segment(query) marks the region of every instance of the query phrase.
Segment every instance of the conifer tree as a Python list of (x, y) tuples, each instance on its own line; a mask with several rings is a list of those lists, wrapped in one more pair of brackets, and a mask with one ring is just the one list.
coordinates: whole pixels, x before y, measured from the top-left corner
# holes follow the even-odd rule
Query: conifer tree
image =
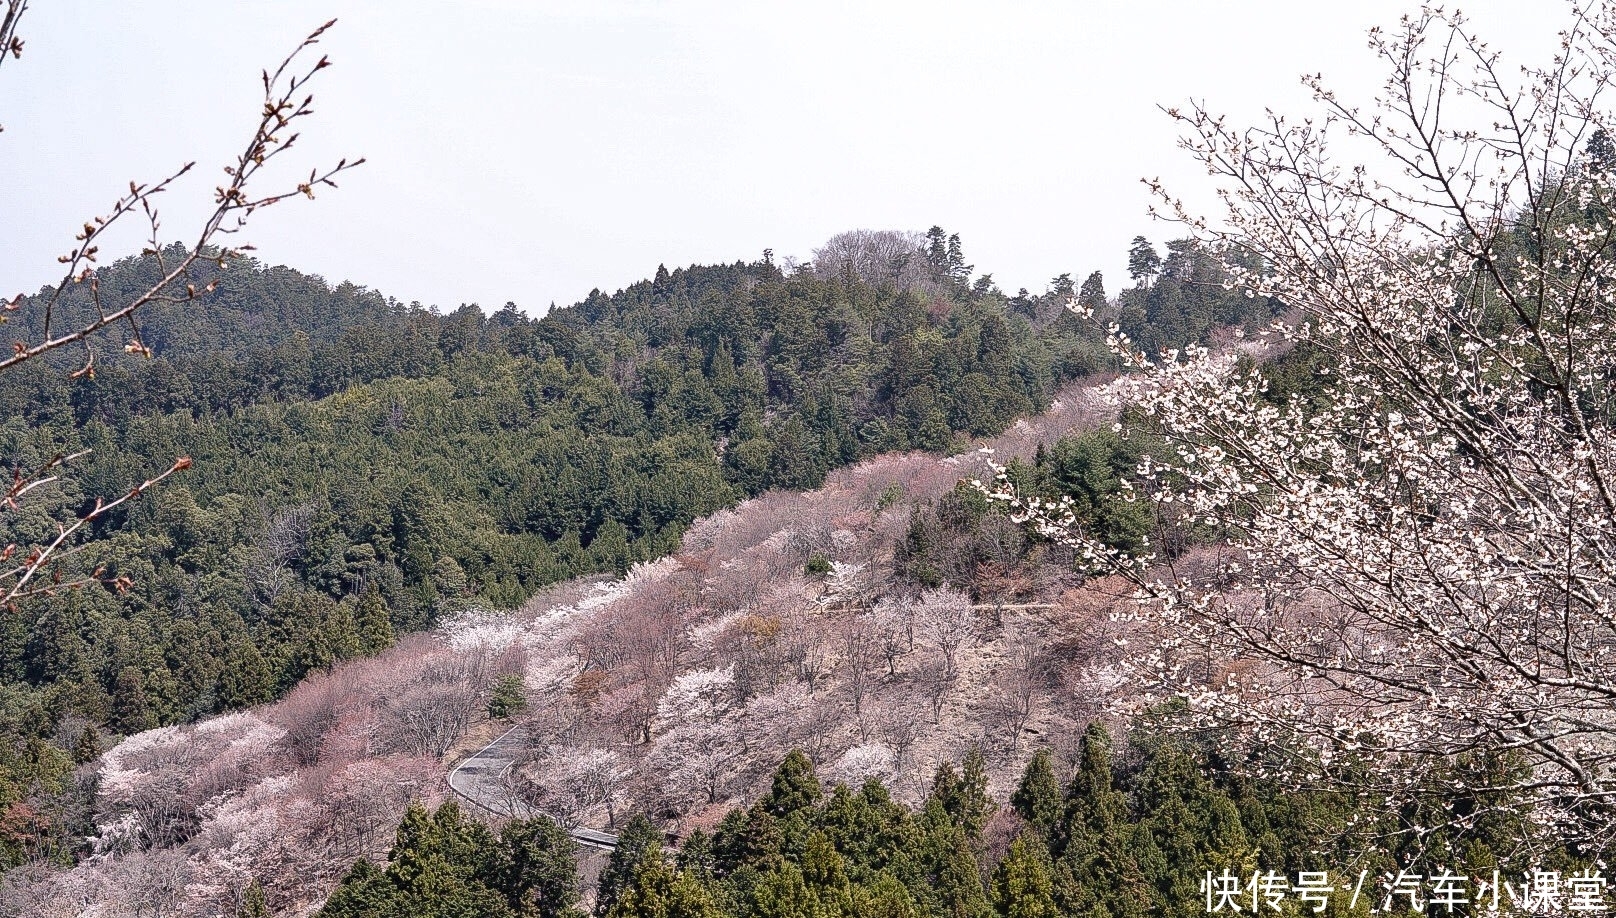
[(534, 914), (541, 918), (558, 918), (569, 915), (578, 898), (578, 875), (575, 844), (563, 828), (547, 817), (540, 816), (529, 820), (515, 820), (506, 824), (500, 835), (497, 861), (492, 878), (494, 886), (504, 894), (511, 908), (520, 914)]
[(1096, 838), (1105, 836), (1123, 816), (1124, 800), (1113, 784), (1109, 733), (1102, 724), (1095, 723), (1088, 725), (1080, 742), (1077, 767), (1065, 796), (1066, 818), (1070, 832), (1081, 830)]
[(523, 712), (527, 706), (523, 678), (519, 672), (502, 676), (495, 681), (487, 706), (488, 713), (491, 718), (500, 719), (513, 717)]
[(392, 621), (386, 604), (377, 588), (372, 584), (360, 598), (356, 617), (360, 644), (364, 653), (373, 655), (391, 646), (395, 638)]
[(1048, 852), (1035, 834), (1024, 833), (1013, 842), (1007, 855), (996, 870), (994, 884), (994, 904), (1001, 918), (1058, 918), (1059, 914), (1053, 898), (1053, 887)]
[(270, 668), (251, 639), (242, 638), (231, 642), (218, 676), (218, 692), (222, 703), (231, 707), (245, 707), (267, 702), (274, 696), (275, 684)]
[(1081, 307), (1092, 310), (1098, 310), (1106, 307), (1107, 302), (1102, 273), (1095, 270), (1084, 281), (1077, 294), (1077, 304)]
[(625, 887), (609, 911), (604, 912), (605, 918), (724, 918), (724, 913), (718, 906), (712, 893), (705, 883), (687, 872), (673, 869), (659, 859), (645, 862), (636, 872), (632, 883)]
[(702, 882), (710, 882), (716, 874), (717, 865), (713, 839), (709, 834), (698, 828), (692, 831), (679, 848), (676, 859), (676, 865), (681, 872), (688, 873)]
[(264, 891), (255, 877), (243, 891), (241, 903), (236, 912), (236, 918), (271, 918), (271, 914), (268, 908)]
[(852, 907), (851, 893), (844, 860), (823, 832), (815, 831), (809, 835), (802, 858), (803, 879), (812, 896), (819, 904), (822, 913), (850, 915)]
[(142, 674), (136, 667), (126, 666), (119, 672), (114, 684), (111, 712), (114, 726), (121, 732), (130, 734), (149, 729), (155, 725), (150, 703), (144, 687)]
[(852, 915), (858, 918), (922, 918), (922, 913), (912, 894), (899, 880), (890, 873), (883, 871), (867, 882), (855, 885), (852, 890)]
[(398, 905), (397, 891), (382, 870), (362, 856), (346, 874), (318, 913), (318, 918), (359, 918), (396, 913)]
[(625, 826), (598, 880), (597, 911), (600, 915), (609, 913), (621, 893), (633, 880), (636, 871), (643, 864), (660, 862), (662, 858), (661, 834), (646, 816), (636, 813)]
[(774, 774), (770, 790), (760, 803), (765, 810), (776, 817), (784, 817), (817, 804), (823, 793), (812, 762), (801, 750), (793, 749), (785, 758)]
[(967, 837), (974, 841), (980, 838), (982, 829), (995, 807), (987, 795), (987, 778), (985, 761), (979, 749), (973, 748), (967, 755), (963, 764), (963, 772), (957, 772), (949, 762), (940, 764), (935, 774), (930, 799), (936, 801), (954, 824), (960, 827)]
[(988, 779), (986, 763), (981, 748), (973, 746), (967, 753), (963, 762), (959, 792), (957, 816), (969, 837), (974, 841), (979, 840), (983, 829), (997, 807), (988, 795)]
[(73, 761), (77, 764), (85, 764), (93, 761), (101, 755), (101, 738), (100, 734), (93, 725), (86, 725), (75, 742), (73, 752)]
[(1149, 285), (1161, 269), (1162, 259), (1148, 240), (1142, 236), (1135, 236), (1130, 245), (1128, 256), (1128, 268), (1130, 276), (1137, 284)]
[(946, 825), (935, 828), (936, 836), (933, 842), (934, 859), (929, 876), (939, 910), (947, 918), (980, 918), (991, 912), (977, 861), (965, 833), (955, 825)]
[(1011, 805), (1020, 816), (1040, 833), (1046, 842), (1054, 837), (1063, 814), (1061, 790), (1054, 772), (1051, 753), (1047, 750), (1038, 750), (1025, 768), (1020, 783), (1011, 798)]
[(823, 908), (816, 893), (808, 886), (802, 871), (797, 865), (788, 862), (764, 874), (753, 888), (748, 915), (752, 918), (842, 918), (837, 912)]

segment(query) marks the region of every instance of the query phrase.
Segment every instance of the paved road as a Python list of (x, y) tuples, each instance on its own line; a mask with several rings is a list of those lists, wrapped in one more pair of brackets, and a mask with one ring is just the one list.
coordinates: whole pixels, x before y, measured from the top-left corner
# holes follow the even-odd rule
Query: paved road
[[(525, 728), (517, 725), (463, 761), (450, 772), (448, 782), (451, 789), (472, 804), (488, 812), (501, 817), (528, 818), (542, 814), (513, 793), (506, 777), (526, 747), (527, 739)], [(568, 828), (570, 835), (581, 845), (610, 850), (616, 848), (617, 835), (581, 827)]]

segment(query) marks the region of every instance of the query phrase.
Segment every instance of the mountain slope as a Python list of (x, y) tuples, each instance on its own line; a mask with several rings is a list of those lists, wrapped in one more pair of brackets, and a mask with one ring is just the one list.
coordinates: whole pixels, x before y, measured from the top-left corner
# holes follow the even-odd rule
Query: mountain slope
[[(538, 740), (511, 788), (547, 810), (595, 825), (633, 810), (682, 814), (678, 827), (711, 823), (729, 803), (753, 798), (787, 749), (803, 745), (835, 780), (885, 776), (906, 801), (925, 795), (917, 776), (976, 742), (989, 748), (996, 792), (1039, 743), (1074, 744), (1104, 685), (1103, 643), (1094, 628), (1105, 592), (1072, 591), (1034, 545), (1008, 542), (1012, 528), (980, 516), (959, 550), (986, 551), (995, 544), (1026, 579), (1021, 588), (963, 598), (973, 639), (958, 643), (953, 674), (945, 674), (917, 583), (893, 566), (918, 527), (960, 510), (957, 481), (982, 472), (985, 454), (974, 451), (946, 459), (915, 453), (882, 456), (835, 473), (814, 492), (773, 492), (702, 519), (672, 555), (615, 581), (581, 580), (550, 589), (515, 613), (461, 615), (429, 635), (411, 636), (373, 659), (351, 661), (306, 679), (281, 703), (204, 722), (142, 733), (111, 751), (99, 768), (97, 858), (71, 872), (9, 879), (10, 902), (126, 901), (133, 896), (164, 896), (178, 914), (208, 914), (256, 876), (279, 911), (310, 910), (357, 856), (381, 857), (408, 798), (443, 799), (448, 763), (505, 729), (487, 718), (485, 703), (500, 676), (521, 675), (531, 715), (522, 721)], [(1023, 421), (989, 447), (1027, 456), (1070, 430), (1102, 423), (1112, 410), (1092, 387), (1073, 387), (1041, 417)], [(877, 632), (906, 622), (917, 630), (913, 646), (894, 648), (890, 667)], [(815, 556), (828, 562), (829, 574), (807, 573)], [(908, 619), (888, 617), (893, 603), (908, 606)]]

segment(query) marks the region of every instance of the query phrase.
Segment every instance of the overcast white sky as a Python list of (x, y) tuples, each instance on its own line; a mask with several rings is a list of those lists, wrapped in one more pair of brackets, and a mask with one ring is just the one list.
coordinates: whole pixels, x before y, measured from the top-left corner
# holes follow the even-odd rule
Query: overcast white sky
[[(509, 300), (534, 313), (649, 276), (657, 266), (756, 259), (765, 248), (803, 258), (833, 233), (854, 228), (923, 230), (934, 223), (961, 234), (967, 258), (1007, 290), (1042, 290), (1052, 275), (1102, 270), (1115, 291), (1130, 237), (1171, 238), (1175, 228), (1149, 220), (1142, 176), (1160, 176), (1190, 200), (1206, 200), (1208, 180), (1175, 144), (1176, 128), (1157, 108), (1195, 97), (1238, 117), (1306, 107), (1298, 75), (1317, 71), (1348, 93), (1368, 94), (1382, 76), (1364, 41), (1369, 25), (1391, 25), (1414, 5), (1400, 0), (1199, 0), (1043, 2), (573, 2), (363, 0), (34, 0), (23, 26), (26, 54), (0, 71), (0, 292), (30, 291), (55, 279), (55, 263), (84, 219), (105, 209), (130, 179), (153, 179), (190, 158), (200, 167), (165, 203), (167, 238), (189, 234), (231, 152), (244, 142), (255, 115), (257, 74), (326, 18), (341, 19), (322, 48), (336, 63), (315, 86), (318, 111), (291, 157), (304, 168), (348, 154), (370, 158), (339, 190), (262, 213), (247, 234), (265, 260), (447, 308), (471, 301), (493, 309)], [(1480, 31), (1515, 60), (1542, 60), (1564, 18), (1558, 0), (1491, 0), (1464, 7)]]

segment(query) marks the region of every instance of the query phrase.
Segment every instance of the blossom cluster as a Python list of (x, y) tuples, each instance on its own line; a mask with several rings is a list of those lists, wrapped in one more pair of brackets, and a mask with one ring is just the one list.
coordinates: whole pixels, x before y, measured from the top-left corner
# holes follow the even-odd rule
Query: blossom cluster
[[(1149, 451), (1118, 499), (1150, 501), (1159, 527), (1145, 554), (1126, 554), (1088, 534), (1070, 505), (1018, 494), (1006, 474), (983, 487), (1041, 535), (1071, 547), (1092, 572), (1123, 575), (1137, 586), (1142, 636), (1128, 645), (1140, 706), (1178, 697), (1200, 728), (1232, 727), (1270, 755), (1278, 778), (1367, 782), (1394, 800), (1464, 788), (1453, 769), (1488, 759), (1518, 770), (1473, 778), (1514, 795), (1533, 816), (1538, 841), (1601, 845), (1616, 838), (1616, 385), (1616, 159), (1589, 139), (1613, 136), (1598, 99), (1616, 78), (1616, 3), (1604, 0), (1566, 30), (1556, 58), (1506, 83), (1496, 57), (1458, 14), (1430, 7), (1370, 43), (1390, 71), (1382, 97), (1364, 108), (1342, 102), (1315, 80), (1318, 116), (1239, 128), (1200, 108), (1179, 113), (1189, 151), (1223, 182), (1227, 212), (1217, 226), (1161, 200), (1212, 244), (1248, 257), (1231, 260), (1233, 283), (1288, 310), (1263, 338), (1292, 359), (1285, 376), (1233, 348), (1187, 347), (1151, 358), (1117, 332), (1112, 347), (1138, 372), (1127, 415), (1166, 445)], [(1456, 122), (1472, 109), (1441, 105), (1459, 97), (1501, 114), (1489, 127)], [(1365, 162), (1342, 162), (1341, 148), (1374, 154)]]

